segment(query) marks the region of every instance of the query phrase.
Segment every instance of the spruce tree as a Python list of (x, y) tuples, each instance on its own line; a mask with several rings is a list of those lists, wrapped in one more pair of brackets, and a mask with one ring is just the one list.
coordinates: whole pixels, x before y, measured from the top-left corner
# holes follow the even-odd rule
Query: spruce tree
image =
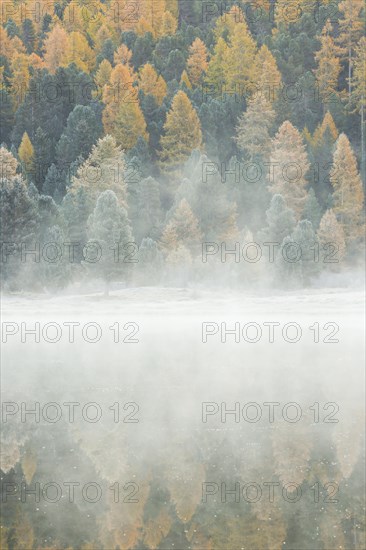
[(108, 190), (101, 193), (98, 198), (95, 208), (88, 221), (88, 229), (89, 245), (92, 246), (94, 242), (100, 247), (101, 253), (101, 257), (97, 262), (88, 264), (88, 267), (95, 276), (104, 280), (105, 284), (105, 295), (109, 295), (109, 286), (112, 281), (118, 281), (122, 280), (126, 281), (132, 265), (128, 259), (128, 252), (127, 245), (133, 241), (132, 233), (126, 209), (120, 205), (116, 195), (113, 191)]

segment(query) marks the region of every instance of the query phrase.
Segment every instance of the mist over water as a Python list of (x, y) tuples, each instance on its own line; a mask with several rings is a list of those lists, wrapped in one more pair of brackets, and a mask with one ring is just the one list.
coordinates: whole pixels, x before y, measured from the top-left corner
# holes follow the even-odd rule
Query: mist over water
[[(345, 548), (363, 548), (362, 527), (364, 468), (364, 374), (364, 317), (362, 292), (339, 289), (311, 290), (302, 293), (276, 294), (145, 288), (138, 299), (134, 289), (113, 292), (109, 300), (94, 296), (65, 296), (46, 299), (4, 298), (3, 303), (2, 401), (3, 405), (2, 491), (6, 514), (21, 514), (25, 527), (30, 520), (44, 536), (43, 543), (57, 541), (58, 547), (89, 548), (151, 548), (253, 548), (252, 529), (259, 530), (263, 548), (325, 548), (323, 539), (345, 541)], [(29, 331), (39, 330), (39, 343)], [(75, 324), (71, 338), (70, 322)]]

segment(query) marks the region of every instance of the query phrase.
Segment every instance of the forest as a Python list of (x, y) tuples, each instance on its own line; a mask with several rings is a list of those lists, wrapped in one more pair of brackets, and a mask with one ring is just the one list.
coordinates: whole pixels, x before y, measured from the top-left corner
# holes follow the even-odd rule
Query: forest
[(9, 291), (58, 292), (66, 288), (81, 288), (89, 281), (100, 281), (107, 291), (113, 281), (127, 286), (156, 285), (221, 285), (225, 279), (242, 288), (260, 284), (288, 288), (313, 285), (324, 271), (333, 276), (361, 267), (364, 232), (365, 124), (365, 12), (362, 0), (320, 2), (311, 0), (238, 2), (206, 2), (202, 0), (90, 0), (37, 2), (35, 0), (3, 2), (1, 34), (1, 228), (3, 288)]
[[(357, 284), (364, 273), (364, 238), (366, 63), (365, 6), (361, 0), (2, 0), (0, 32), (0, 220), (2, 299), (10, 333), (18, 321), (32, 330), (40, 319), (55, 329), (57, 319), (69, 327), (98, 321), (117, 327), (141, 326), (137, 348), (111, 339), (111, 326), (107, 327), (108, 342), (28, 340), (5, 339), (2, 397), (7, 397), (1, 437), (1, 550), (365, 550), (364, 449), (362, 315)], [(306, 400), (300, 422), (220, 422), (218, 414), (209, 425), (201, 421), (201, 402), (254, 402), (260, 394), (265, 402)], [(305, 337), (297, 347), (286, 341), (265, 346), (245, 342), (201, 341), (201, 321), (218, 327), (224, 317), (231, 328), (235, 314), (242, 323), (294, 324), (301, 319)], [(106, 412), (100, 421), (51, 419), (57, 405), (96, 403)], [(138, 423), (113, 422), (112, 414), (122, 398), (127, 405), (142, 404)], [(308, 341), (315, 328), (320, 332), (337, 327), (337, 340)], [(22, 405), (41, 406), (41, 416), (23, 420)]]

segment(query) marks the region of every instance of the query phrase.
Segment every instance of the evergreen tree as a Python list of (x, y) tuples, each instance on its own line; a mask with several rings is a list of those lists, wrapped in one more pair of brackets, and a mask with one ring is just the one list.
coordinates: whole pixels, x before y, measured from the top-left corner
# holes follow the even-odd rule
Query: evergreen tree
[(59, 164), (65, 163), (70, 165), (80, 156), (86, 159), (90, 153), (92, 147), (102, 135), (103, 129), (100, 114), (96, 112), (89, 106), (77, 105), (70, 114), (67, 120), (67, 125), (56, 147), (56, 158)]
[(88, 221), (88, 230), (89, 244), (98, 243), (102, 253), (99, 261), (87, 265), (94, 275), (103, 279), (105, 283), (105, 295), (109, 295), (109, 285), (114, 280), (125, 280), (130, 270), (131, 266), (126, 260), (127, 253), (126, 246), (132, 242), (132, 233), (129, 220), (125, 208), (119, 204), (117, 197), (113, 191), (107, 190), (99, 195), (95, 208)]
[(304, 209), (302, 213), (302, 219), (309, 220), (312, 224), (315, 231), (319, 226), (321, 216), (321, 209), (313, 188), (310, 188), (305, 204)]
[(270, 160), (274, 172), (269, 176), (270, 182), (270, 190), (273, 194), (278, 193), (282, 195), (289, 207), (294, 210), (295, 214), (299, 218), (304, 207), (306, 199), (307, 193), (305, 188), (306, 184), (306, 174), (309, 168), (308, 157), (300, 133), (289, 121), (285, 121), (281, 126), (272, 142), (272, 148)]
[(333, 158), (333, 164), (330, 177), (331, 182), (334, 190), (333, 195), (333, 209), (344, 230), (346, 242), (351, 241), (358, 238), (362, 230), (363, 218), (362, 214), (363, 210), (364, 194), (360, 175), (358, 171), (356, 158), (346, 135), (342, 133), (337, 140)]
[(8, 282), (11, 288), (19, 284), (20, 272), (20, 267), (27, 268), (29, 264), (22, 265), (20, 259), (20, 247), (22, 243), (30, 250), (37, 240), (38, 230), (38, 216), (36, 203), (33, 198), (29, 195), (26, 183), (19, 175), (14, 177), (0, 180), (0, 241), (3, 243), (16, 243), (15, 248), (10, 247), (8, 251), (10, 254), (6, 256), (6, 261), (2, 261), (1, 265), (3, 282)]
[[(45, 236), (45, 243), (55, 243), (55, 250), (50, 249), (47, 255), (49, 259), (45, 261), (42, 257), (41, 270), (41, 274), (45, 287), (51, 291), (56, 291), (65, 288), (70, 281), (71, 272), (69, 260), (64, 252), (64, 244), (66, 241), (65, 236), (62, 230), (59, 226), (56, 225), (49, 228)], [(62, 255), (58, 257), (58, 251), (62, 251)], [(57, 250), (57, 244), (59, 248)]]
[(80, 263), (82, 259), (82, 252), (87, 240), (87, 222), (95, 204), (94, 200), (87, 191), (85, 187), (80, 187), (73, 193), (67, 193), (63, 199), (61, 206), (61, 214), (63, 218), (67, 236), (69, 242), (76, 243), (77, 245), (74, 250), (74, 259), (75, 263)]
[[(284, 199), (281, 195), (277, 194), (272, 197), (270, 206), (266, 213), (267, 227), (259, 232), (259, 237), (262, 242), (276, 243), (280, 246), (284, 239), (292, 234), (296, 223), (294, 213), (292, 210), (287, 207)], [(280, 250), (276, 246), (274, 249), (276, 254)]]
[(62, 200), (66, 193), (66, 186), (65, 175), (63, 171), (54, 164), (52, 164), (49, 168), (46, 175), (45, 181), (42, 188), (42, 192), (46, 195), (52, 197), (57, 204), (61, 204)]
[(142, 180), (139, 186), (138, 209), (137, 218), (134, 224), (135, 229), (134, 233), (138, 241), (148, 237), (156, 238), (158, 233), (161, 222), (162, 216), (159, 185), (155, 179), (149, 176), (149, 177)]
[(147, 237), (142, 239), (139, 249), (139, 261), (137, 265), (137, 277), (140, 284), (149, 286), (158, 284), (160, 281), (163, 263), (163, 257), (161, 252), (158, 247), (157, 242), (151, 238)]
[(311, 221), (307, 220), (301, 220), (296, 227), (293, 234), (293, 240), (299, 248), (298, 249), (301, 254), (301, 276), (304, 285), (308, 285), (313, 277), (320, 271), (320, 267), (318, 255), (318, 251), (319, 243), (318, 238), (314, 231)]
[(26, 18), (22, 23), (22, 38), (28, 54), (32, 53), (34, 51), (35, 47), (36, 38), (35, 29), (33, 23), (30, 19)]
[(160, 162), (164, 169), (169, 172), (177, 169), (183, 163), (187, 160), (192, 150), (196, 148), (200, 148), (202, 143), (202, 136), (200, 124), (198, 116), (187, 96), (183, 91), (178, 91), (174, 98), (164, 126), (165, 135), (161, 139), (161, 143)]
[(337, 272), (341, 263), (345, 255), (346, 250), (344, 232), (342, 227), (338, 222), (332, 209), (326, 211), (321, 220), (317, 234), (321, 248), (322, 257), (326, 264), (323, 263), (323, 267)]

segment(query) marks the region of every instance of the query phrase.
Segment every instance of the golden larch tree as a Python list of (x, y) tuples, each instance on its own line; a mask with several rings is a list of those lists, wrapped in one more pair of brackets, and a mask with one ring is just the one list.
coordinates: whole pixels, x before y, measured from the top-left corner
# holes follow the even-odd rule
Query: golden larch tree
[(363, 218), (362, 214), (363, 210), (364, 195), (361, 178), (358, 170), (356, 157), (353, 151), (348, 138), (344, 133), (341, 133), (337, 141), (333, 157), (333, 163), (330, 175), (330, 180), (334, 190), (333, 195), (333, 209), (344, 230), (346, 242), (359, 238), (363, 223)]
[(147, 63), (141, 69), (139, 75), (139, 87), (145, 94), (149, 94), (153, 96), (156, 100), (159, 107), (167, 93), (167, 86), (162, 76), (157, 74), (154, 68), (151, 64)]
[(317, 80), (317, 84), (320, 97), (325, 105), (335, 97), (338, 93), (338, 80), (341, 69), (341, 66), (339, 56), (340, 49), (335, 43), (332, 34), (333, 27), (328, 19), (322, 31), (320, 39), (321, 45), (320, 49), (315, 55), (315, 59), (317, 62), (317, 68), (313, 71)]
[(348, 91), (350, 96), (352, 89), (352, 76), (353, 62), (355, 54), (355, 49), (360, 38), (363, 35), (365, 22), (365, 5), (363, 0), (344, 0), (338, 4), (338, 8), (342, 15), (339, 21), (339, 31), (337, 39), (337, 42), (342, 49), (342, 58), (347, 60), (348, 68)]
[(126, 65), (119, 64), (113, 69), (109, 83), (105, 85), (103, 99), (105, 106), (103, 113), (103, 123), (105, 132), (115, 137), (117, 144), (122, 146), (125, 149), (133, 148), (140, 136), (147, 140), (148, 138), (144, 116), (140, 107), (137, 93), (138, 89), (134, 86), (130, 71)]
[(298, 219), (300, 218), (307, 197), (306, 184), (307, 186), (306, 176), (309, 166), (308, 158), (301, 134), (289, 121), (285, 121), (280, 127), (271, 144), (269, 183), (269, 190), (274, 194), (281, 194), (285, 200), (289, 208), (293, 209)]
[(185, 93), (181, 90), (174, 96), (170, 111), (167, 115), (166, 121), (164, 125), (164, 134), (161, 139), (161, 145), (160, 160), (161, 164), (166, 171), (174, 170), (188, 159), (193, 149), (199, 149), (202, 144), (202, 135), (199, 118), (189, 99)]
[(189, 49), (189, 57), (187, 61), (187, 70), (189, 77), (191, 83), (195, 86), (199, 84), (201, 80), (203, 75), (206, 71), (208, 66), (208, 58), (207, 49), (204, 43), (200, 38), (196, 38), (192, 44)]
[(45, 41), (44, 46), (45, 53), (44, 54), (44, 60), (47, 68), (51, 74), (55, 73), (57, 68), (61, 65), (65, 52), (68, 41), (68, 37), (66, 32), (61, 26), (57, 24), (53, 28), (48, 35)]

